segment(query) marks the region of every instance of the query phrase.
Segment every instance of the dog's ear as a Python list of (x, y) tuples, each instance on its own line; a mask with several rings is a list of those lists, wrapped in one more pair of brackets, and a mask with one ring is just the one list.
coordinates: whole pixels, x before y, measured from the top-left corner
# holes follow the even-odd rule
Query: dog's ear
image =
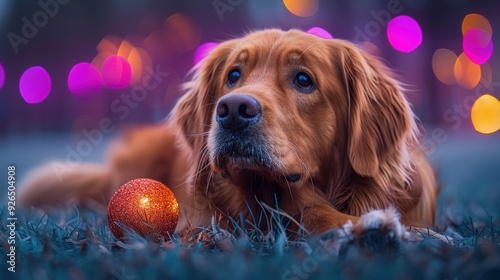
[(217, 91), (221, 90), (224, 80), (224, 78), (221, 72), (232, 46), (236, 40), (231, 40), (223, 43), (211, 50), (209, 55), (202, 60), (193, 70), (193, 76), (191, 81), (186, 83), (184, 87), (187, 91), (180, 99), (172, 111), (170, 118), (170, 122), (179, 128), (182, 135), (192, 149), (197, 150), (201, 148), (210, 126), (214, 106), (216, 102), (215, 98)]
[[(342, 77), (348, 103), (347, 129), (348, 135), (348, 156), (353, 169), (362, 176), (375, 176), (381, 169), (409, 167), (409, 142), (414, 140), (415, 134), (413, 114), (398, 82), (392, 78), (389, 69), (377, 59), (348, 42), (341, 41), (336, 48), (338, 62), (337, 64)], [(394, 170), (391, 172), (401, 172), (404, 170)]]

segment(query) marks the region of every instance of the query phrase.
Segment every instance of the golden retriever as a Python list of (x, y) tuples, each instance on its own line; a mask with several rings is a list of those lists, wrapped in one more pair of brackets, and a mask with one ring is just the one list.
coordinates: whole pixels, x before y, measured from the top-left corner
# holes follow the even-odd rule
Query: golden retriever
[(301, 223), (305, 229), (316, 234), (345, 225), (351, 230), (390, 226), (397, 234), (404, 234), (398, 219), (407, 225), (430, 226), (434, 220), (437, 189), (433, 171), (419, 148), (418, 135), (413, 113), (399, 83), (381, 62), (350, 42), (337, 39), (325, 39), (297, 30), (263, 30), (221, 43), (195, 68), (192, 80), (186, 86), (187, 91), (177, 103), (166, 123), (128, 130), (122, 140), (113, 145), (107, 164), (102, 166), (85, 164), (65, 173), (61, 182), (47, 166), (30, 175), (21, 191), (20, 197), (22, 204), (40, 206), (61, 203), (93, 203), (108, 199), (120, 185), (131, 179), (145, 177), (159, 180), (171, 188), (178, 198), (181, 209), (178, 233), (189, 226), (209, 225), (212, 215), (250, 219), (267, 205), (275, 207)]

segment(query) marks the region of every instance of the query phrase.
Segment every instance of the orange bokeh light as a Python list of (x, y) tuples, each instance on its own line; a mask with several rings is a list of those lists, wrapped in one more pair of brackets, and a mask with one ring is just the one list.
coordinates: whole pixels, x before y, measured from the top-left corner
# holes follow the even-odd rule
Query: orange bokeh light
[(477, 14), (469, 14), (464, 17), (464, 19), (462, 23), (462, 35), (465, 35), (468, 30), (473, 29), (479, 29), (485, 31), (491, 38), (492, 34), (492, 28), (490, 23), (486, 18), (481, 15)]
[(293, 14), (302, 17), (308, 17), (313, 15), (317, 13), (319, 5), (319, 1), (317, 0), (283, 0), (283, 2), (286, 8)]
[(472, 89), (477, 86), (481, 78), (481, 67), (474, 63), (469, 60), (463, 52), (457, 59), (454, 66), (454, 75), (459, 85), (466, 89)]
[(122, 39), (116, 36), (110, 35), (108, 35), (103, 38), (96, 47), (99, 53), (104, 52), (108, 52), (114, 54), (116, 54), (121, 43), (122, 43)]
[(110, 56), (115, 55), (115, 53), (108, 52), (106, 51), (102, 51), (104, 52), (99, 52), (94, 58), (91, 63), (93, 65), (99, 69), (101, 72), (102, 70), (102, 66), (105, 60)]
[(137, 45), (141, 45), (144, 40), (140, 38), (132, 37), (133, 41), (137, 41), (136, 44), (133, 44), (128, 40), (121, 39), (116, 36), (107, 36), (101, 40), (97, 47), (98, 53), (90, 63), (102, 71), (102, 67), (105, 60), (111, 56), (117, 55), (126, 59), (132, 70), (132, 77), (130, 83), (131, 85), (135, 85), (139, 84), (146, 68), (147, 67), (152, 67), (152, 60), (150, 54), (145, 49), (134, 46)]
[(152, 67), (152, 61), (150, 56), (147, 51), (143, 49), (138, 47), (134, 47), (130, 52), (127, 59), (132, 68), (132, 77), (131, 84), (136, 85), (141, 83), (141, 77), (143, 76), (144, 70), (148, 67)]
[(488, 134), (496, 132), (500, 129), (500, 101), (494, 97), (488, 94), (485, 94), (478, 98), (474, 104), (471, 111), (471, 118), (474, 128), (479, 132), (484, 134)]
[(116, 53), (116, 55), (126, 58), (127, 58), (134, 47), (133, 45), (126, 40), (123, 40), (120, 45)]
[(143, 70), (143, 65), (141, 56), (139, 52), (136, 48), (132, 48), (127, 57), (126, 57), (132, 69), (132, 75), (131, 84), (133, 85), (137, 84), (142, 76)]
[(487, 62), (481, 65), (481, 83), (484, 87), (488, 87), (491, 85), (492, 79), (492, 75), (493, 77), (491, 66)]
[(457, 55), (450, 50), (446, 49), (439, 49), (434, 52), (432, 59), (432, 68), (434, 73), (438, 80), (445, 84), (450, 85), (456, 84), (457, 82), (454, 71), (456, 60), (457, 62)]
[(170, 16), (166, 19), (164, 23), (163, 28), (164, 35), (168, 42), (173, 46), (175, 51), (181, 52), (185, 52), (193, 50), (199, 43), (201, 39), (201, 30), (197, 23), (190, 18), (186, 15), (181, 13), (177, 13)]

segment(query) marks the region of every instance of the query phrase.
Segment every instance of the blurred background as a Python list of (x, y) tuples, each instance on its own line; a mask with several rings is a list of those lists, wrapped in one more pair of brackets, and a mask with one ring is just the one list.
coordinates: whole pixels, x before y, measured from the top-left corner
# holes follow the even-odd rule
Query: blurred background
[[(500, 21), (500, 4), (493, 0), (476, 1), (458, 0), (358, 0), (354, 1), (298, 0), (81, 0), (49, 0), (29, 1), (1, 0), (0, 6), (0, 166), (16, 165), (19, 181), (31, 168), (50, 160), (63, 158), (76, 166), (83, 161), (103, 161), (108, 142), (123, 126), (159, 122), (165, 118), (182, 92), (179, 88), (190, 68), (220, 41), (239, 36), (252, 30), (267, 28), (298, 28), (326, 38), (340, 38), (356, 42), (364, 49), (382, 58), (399, 76), (408, 89), (406, 93), (423, 128), (422, 143), (437, 171), (443, 188), (440, 198), (440, 213), (453, 214), (458, 211), (498, 217), (500, 210), (500, 135), (500, 54), (497, 50)], [(0, 171), (2, 181), (6, 172)]]

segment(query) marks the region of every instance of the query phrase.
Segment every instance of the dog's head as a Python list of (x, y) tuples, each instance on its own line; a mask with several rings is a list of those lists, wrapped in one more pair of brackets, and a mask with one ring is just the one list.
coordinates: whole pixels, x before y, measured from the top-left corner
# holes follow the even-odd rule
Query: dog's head
[(408, 155), (410, 142), (414, 140), (414, 126), (413, 115), (396, 81), (390, 77), (389, 72), (380, 62), (349, 42), (333, 39), (324, 39), (299, 31), (266, 30), (252, 33), (242, 38), (227, 41), (219, 45), (202, 61), (192, 82), (188, 83), (189, 91), (181, 99), (174, 110), (171, 118), (181, 129), (185, 141), (193, 150), (194, 155), (207, 160), (213, 171), (229, 176), (237, 176), (242, 171), (250, 171), (288, 185), (305, 180), (319, 180), (323, 173), (339, 174), (349, 172), (365, 177), (381, 176), (389, 171), (401, 175), (395, 180), (405, 180), (410, 166)]

